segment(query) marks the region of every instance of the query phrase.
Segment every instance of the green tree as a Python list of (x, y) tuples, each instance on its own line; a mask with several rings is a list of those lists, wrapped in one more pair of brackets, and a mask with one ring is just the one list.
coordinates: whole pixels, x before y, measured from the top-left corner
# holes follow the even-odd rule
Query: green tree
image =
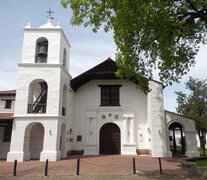
[(183, 91), (176, 92), (177, 96), (177, 100), (178, 106), (176, 109), (178, 113), (192, 118), (195, 119), (197, 134), (198, 132), (201, 148), (202, 149), (205, 147), (207, 126), (207, 80), (200, 80), (190, 77), (186, 84), (186, 89), (190, 91), (190, 94), (188, 95), (182, 92)]
[(172, 82), (179, 82), (182, 76), (188, 72), (191, 66), (195, 64), (195, 56), (199, 49), (199, 43), (206, 43), (207, 17), (207, 1), (203, 0), (61, 0), (62, 4), (65, 8), (69, 5), (73, 12), (71, 23), (73, 25), (77, 25), (92, 26), (93, 31), (96, 32), (100, 27), (104, 27), (105, 31), (113, 30), (114, 36), (114, 40), (117, 46), (116, 61), (119, 68), (116, 74), (121, 78), (125, 77), (129, 79), (134, 77), (139, 83), (139, 87), (146, 93), (149, 91), (148, 86), (148, 81), (152, 76), (152, 72), (154, 69), (158, 69), (160, 79), (165, 85), (172, 84)]

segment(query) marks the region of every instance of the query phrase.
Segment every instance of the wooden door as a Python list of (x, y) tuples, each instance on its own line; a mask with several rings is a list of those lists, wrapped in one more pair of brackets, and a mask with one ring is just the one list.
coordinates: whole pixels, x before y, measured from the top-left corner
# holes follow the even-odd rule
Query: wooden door
[(100, 154), (120, 154), (120, 130), (119, 128), (116, 124), (112, 123), (108, 123), (104, 125), (103, 125), (100, 131)]

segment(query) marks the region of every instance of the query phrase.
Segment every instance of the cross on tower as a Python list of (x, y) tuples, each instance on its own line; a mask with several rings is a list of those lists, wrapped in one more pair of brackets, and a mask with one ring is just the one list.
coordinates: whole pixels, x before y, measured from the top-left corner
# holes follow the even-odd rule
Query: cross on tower
[(48, 13), (49, 20), (52, 19), (54, 19), (54, 17), (50, 16), (53, 14), (51, 13), (55, 13), (50, 9), (48, 9), (50, 10), (45, 12)]

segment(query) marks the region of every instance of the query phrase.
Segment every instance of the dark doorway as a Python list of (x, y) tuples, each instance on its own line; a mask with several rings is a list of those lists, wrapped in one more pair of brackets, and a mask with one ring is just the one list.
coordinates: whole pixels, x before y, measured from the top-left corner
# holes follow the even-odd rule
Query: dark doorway
[(103, 125), (101, 129), (100, 130), (100, 154), (120, 154), (120, 130), (118, 126), (116, 124), (112, 123), (108, 123), (104, 125)]

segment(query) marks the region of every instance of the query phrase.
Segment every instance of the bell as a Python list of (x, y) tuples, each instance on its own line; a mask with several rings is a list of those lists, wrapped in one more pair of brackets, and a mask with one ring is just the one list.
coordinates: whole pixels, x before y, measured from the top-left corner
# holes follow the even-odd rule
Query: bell
[(47, 52), (46, 47), (42, 45), (39, 50), (38, 55), (40, 57), (46, 57), (47, 56)]

